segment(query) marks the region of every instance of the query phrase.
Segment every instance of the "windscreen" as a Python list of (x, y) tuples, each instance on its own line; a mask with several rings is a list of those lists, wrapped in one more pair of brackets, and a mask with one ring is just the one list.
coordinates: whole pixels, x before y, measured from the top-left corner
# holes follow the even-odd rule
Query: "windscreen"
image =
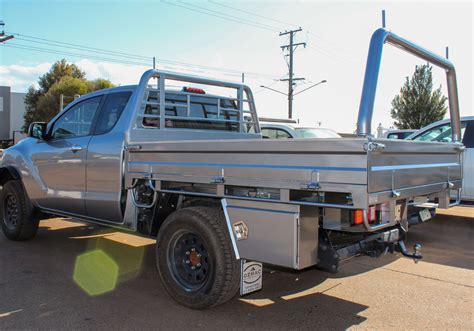
[(341, 138), (341, 136), (335, 132), (331, 130), (318, 128), (296, 128), (296, 132), (297, 132), (299, 137), (302, 138)]

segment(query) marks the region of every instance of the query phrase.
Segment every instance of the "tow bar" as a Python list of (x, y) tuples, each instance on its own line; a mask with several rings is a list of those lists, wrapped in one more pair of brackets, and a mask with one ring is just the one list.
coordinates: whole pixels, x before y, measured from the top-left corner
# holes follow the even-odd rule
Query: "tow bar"
[(403, 256), (413, 259), (415, 263), (418, 263), (419, 260), (422, 259), (422, 255), (420, 253), (422, 245), (418, 243), (417, 242), (414, 246), (414, 252), (410, 254), (407, 249), (405, 244), (403, 240), (401, 240), (397, 242), (399, 249)]
[(422, 245), (418, 243), (414, 244), (414, 253), (409, 253), (406, 247), (404, 240), (400, 239), (400, 229), (396, 228), (384, 232), (373, 234), (358, 242), (341, 248), (337, 248), (333, 247), (326, 233), (322, 230), (319, 234), (318, 263), (318, 267), (323, 270), (333, 273), (337, 272), (340, 262), (349, 259), (358, 255), (367, 255), (376, 258), (389, 253), (399, 252), (404, 256), (413, 259), (416, 264), (423, 257), (420, 253)]

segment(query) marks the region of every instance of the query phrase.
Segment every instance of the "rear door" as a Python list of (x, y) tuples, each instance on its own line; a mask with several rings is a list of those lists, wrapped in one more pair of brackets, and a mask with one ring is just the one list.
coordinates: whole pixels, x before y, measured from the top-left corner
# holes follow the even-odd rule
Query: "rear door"
[(122, 223), (122, 204), (123, 200), (122, 179), (122, 158), (124, 139), (124, 121), (120, 122), (123, 113), (133, 91), (122, 91), (108, 94), (101, 109), (93, 135), (89, 144), (89, 150), (87, 158), (87, 182), (86, 203), (87, 215), (95, 219), (118, 223)]

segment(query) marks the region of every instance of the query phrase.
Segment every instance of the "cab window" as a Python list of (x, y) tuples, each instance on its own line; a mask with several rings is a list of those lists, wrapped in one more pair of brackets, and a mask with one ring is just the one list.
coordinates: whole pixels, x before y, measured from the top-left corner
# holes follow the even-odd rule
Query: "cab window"
[(101, 111), (95, 131), (95, 134), (103, 134), (109, 132), (115, 125), (119, 119), (123, 112), (132, 93), (130, 92), (120, 92), (108, 94)]
[(51, 134), (52, 139), (60, 139), (77, 137), (90, 135), (93, 121), (99, 107), (102, 96), (90, 98), (75, 105), (66, 111), (54, 124)]

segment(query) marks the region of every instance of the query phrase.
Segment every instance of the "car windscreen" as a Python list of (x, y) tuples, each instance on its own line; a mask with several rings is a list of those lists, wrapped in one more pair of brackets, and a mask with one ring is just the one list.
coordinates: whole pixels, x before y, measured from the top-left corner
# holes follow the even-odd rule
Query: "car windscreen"
[(296, 132), (298, 133), (298, 137), (303, 138), (341, 138), (341, 136), (335, 132), (331, 130), (318, 128), (296, 128)]
[[(423, 132), (417, 136), (412, 139), (418, 141), (424, 141), (447, 142), (452, 142), (452, 136), (451, 123), (447, 123), (427, 130)], [(466, 128), (467, 122), (461, 122), (461, 139), (462, 139)]]

